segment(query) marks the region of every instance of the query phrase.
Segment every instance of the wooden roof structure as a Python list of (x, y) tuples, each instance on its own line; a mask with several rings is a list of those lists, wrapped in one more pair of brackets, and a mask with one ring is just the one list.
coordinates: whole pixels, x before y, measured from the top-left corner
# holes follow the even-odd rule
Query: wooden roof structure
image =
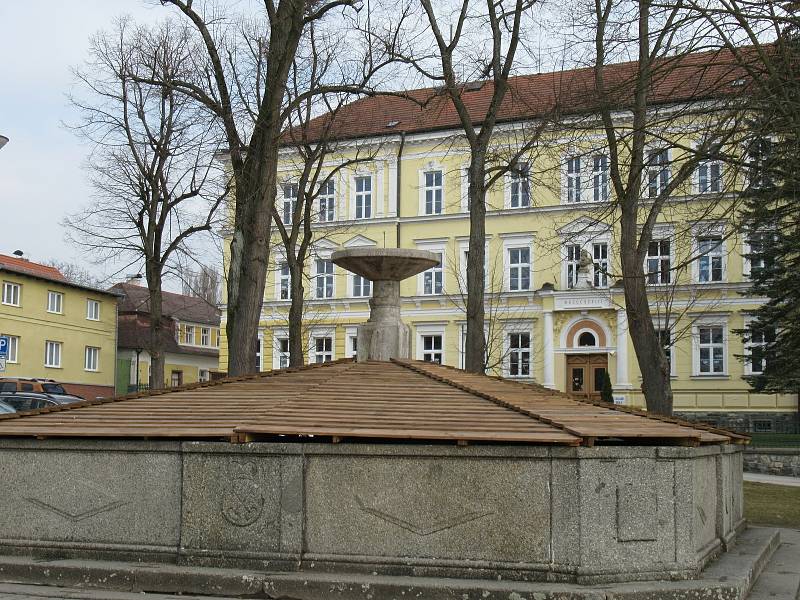
[(0, 437), (73, 438), (143, 438), (189, 440), (227, 440), (232, 442), (312, 440), (317, 441), (411, 440), (468, 443), (516, 443), (573, 446), (600, 443), (678, 445), (746, 443), (746, 436), (674, 419), (649, 416), (643, 412), (612, 405), (582, 401), (538, 385), (470, 373), (426, 362), (406, 360), (358, 362), (348, 359), (323, 364), (272, 371), (256, 375), (190, 385), (181, 388), (82, 402), (12, 415), (0, 415)]

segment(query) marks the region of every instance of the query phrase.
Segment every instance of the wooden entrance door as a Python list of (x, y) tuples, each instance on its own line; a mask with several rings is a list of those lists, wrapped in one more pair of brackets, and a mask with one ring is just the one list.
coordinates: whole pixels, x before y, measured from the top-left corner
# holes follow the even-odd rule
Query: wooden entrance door
[(579, 354), (575, 355), (567, 355), (566, 384), (567, 392), (577, 396), (582, 396), (592, 400), (600, 400), (604, 376), (608, 369), (608, 359), (607, 354)]

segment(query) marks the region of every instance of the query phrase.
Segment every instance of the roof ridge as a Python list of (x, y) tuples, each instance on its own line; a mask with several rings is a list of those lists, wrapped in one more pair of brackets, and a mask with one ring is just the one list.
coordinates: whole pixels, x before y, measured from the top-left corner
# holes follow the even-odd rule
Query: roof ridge
[(472, 387), (446, 378), (440, 375), (431, 372), (416, 363), (408, 360), (393, 358), (391, 361), (413, 371), (424, 375), (434, 380), (445, 383), (455, 388), (472, 394), (523, 415), (545, 425), (553, 427), (571, 435), (583, 441), (584, 437), (567, 430), (566, 426), (559, 423), (545, 421), (539, 416), (525, 408), (515, 404), (511, 403), (491, 394), (476, 389)]

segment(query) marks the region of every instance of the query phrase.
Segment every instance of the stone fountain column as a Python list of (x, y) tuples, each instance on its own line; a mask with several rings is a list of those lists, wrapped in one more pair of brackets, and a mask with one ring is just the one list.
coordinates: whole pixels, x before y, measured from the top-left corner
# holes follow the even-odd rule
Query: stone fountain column
[(410, 350), (410, 328), (401, 320), (400, 281), (426, 270), (438, 264), (438, 257), (431, 252), (405, 249), (363, 247), (337, 251), (332, 254), (331, 259), (335, 264), (372, 281), (373, 297), (369, 300), (371, 311), (368, 321), (358, 326), (357, 337), (358, 352), (357, 361), (376, 360), (387, 361), (393, 358), (409, 358)]

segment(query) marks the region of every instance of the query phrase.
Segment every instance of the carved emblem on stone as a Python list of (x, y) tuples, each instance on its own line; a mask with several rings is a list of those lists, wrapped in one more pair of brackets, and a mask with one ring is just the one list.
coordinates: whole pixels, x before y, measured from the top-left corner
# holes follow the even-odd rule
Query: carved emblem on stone
[(78, 522), (100, 514), (114, 510), (129, 503), (119, 499), (104, 488), (81, 479), (71, 481), (67, 480), (64, 486), (58, 489), (50, 489), (45, 493), (40, 493), (35, 496), (25, 497), (27, 501), (42, 509), (60, 516), (72, 522)]
[(221, 513), (224, 519), (232, 525), (239, 527), (245, 527), (257, 521), (263, 512), (265, 499), (258, 482), (259, 469), (255, 461), (237, 460), (231, 463), (231, 471), (221, 501)]

